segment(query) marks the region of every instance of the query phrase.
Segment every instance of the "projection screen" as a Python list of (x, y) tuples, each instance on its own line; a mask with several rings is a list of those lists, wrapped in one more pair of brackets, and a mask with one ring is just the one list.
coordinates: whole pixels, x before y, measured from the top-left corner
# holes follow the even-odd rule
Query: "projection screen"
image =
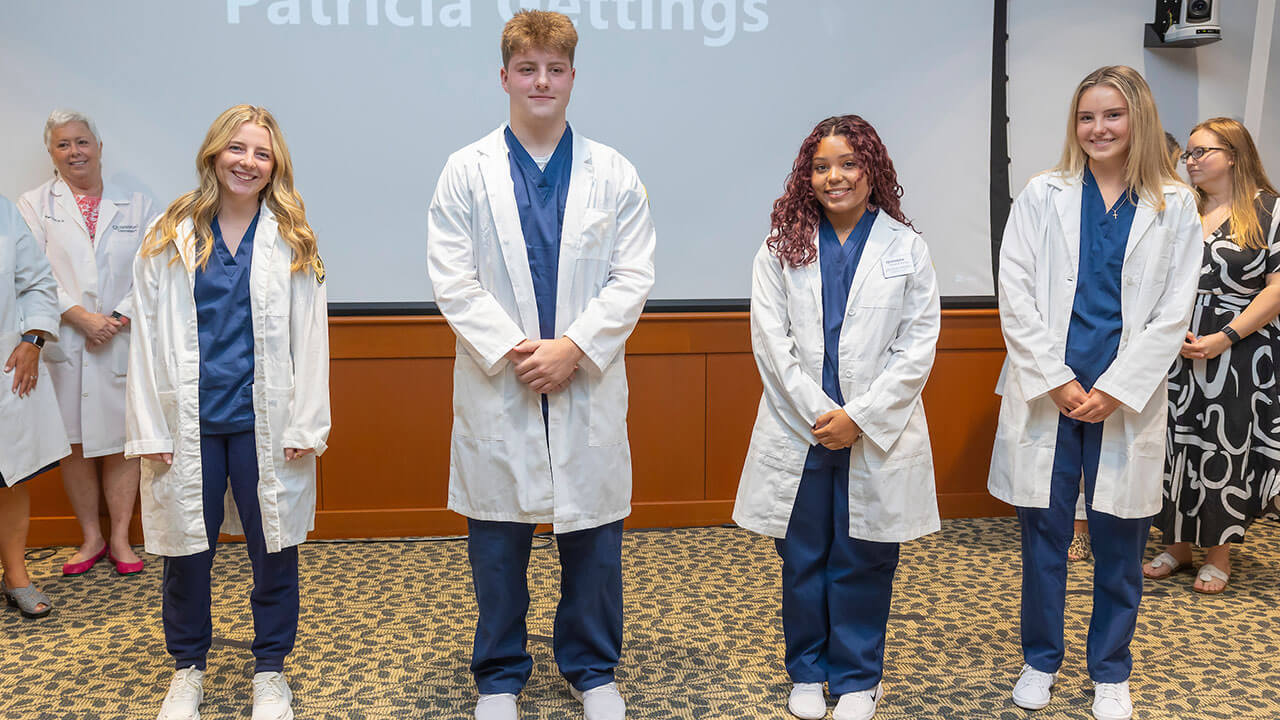
[(11, 199), (49, 178), (52, 166), (40, 140), (44, 120), (51, 108), (75, 108), (94, 116), (102, 134), (106, 180), (146, 191), (163, 205), (195, 184), (194, 154), (212, 118), (234, 103), (267, 105), (281, 122), (292, 150), (298, 185), (321, 243), (334, 303), (422, 303), (432, 298), (425, 270), (425, 210), (447, 155), (502, 124), (508, 101), (499, 84), (499, 32), (505, 19), (522, 6), (562, 11), (574, 19), (580, 34), (569, 120), (576, 132), (618, 148), (634, 163), (647, 187), (658, 234), (656, 300), (697, 300), (749, 297), (751, 258), (768, 229), (769, 212), (804, 136), (822, 117), (860, 113), (882, 133), (905, 190), (902, 207), (930, 244), (943, 296), (992, 296), (989, 202), (992, 3), (978, 0), (418, 0), (153, 0), (5, 0), (0, 3), (0, 192)]

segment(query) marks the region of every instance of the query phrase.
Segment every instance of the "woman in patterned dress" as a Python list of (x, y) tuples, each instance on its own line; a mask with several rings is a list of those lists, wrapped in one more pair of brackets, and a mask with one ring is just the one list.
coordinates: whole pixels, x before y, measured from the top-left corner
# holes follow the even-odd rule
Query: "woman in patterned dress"
[(1264, 172), (1254, 142), (1243, 125), (1229, 118), (1213, 118), (1195, 126), (1183, 157), (1196, 190), (1205, 237), (1204, 259), (1195, 312), (1181, 354), (1171, 369), (1169, 379), (1169, 420), (1163, 508), (1155, 523), (1169, 547), (1143, 568), (1148, 578), (1166, 577), (1192, 564), (1192, 543), (1208, 550), (1193, 587), (1198, 593), (1221, 593), (1228, 583), (1230, 544), (1242, 542), (1252, 520), (1267, 511), (1280, 493), (1280, 404), (1276, 360), (1280, 331), (1280, 247), (1276, 245), (1277, 193)]

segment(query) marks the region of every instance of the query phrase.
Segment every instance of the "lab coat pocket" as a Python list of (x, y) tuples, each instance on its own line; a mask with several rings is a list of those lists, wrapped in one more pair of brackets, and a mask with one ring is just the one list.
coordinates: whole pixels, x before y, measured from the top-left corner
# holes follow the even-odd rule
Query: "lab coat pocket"
[[(59, 342), (55, 341), (47, 341), (40, 356), (48, 363), (66, 363), (70, 362), (70, 358)], [(67, 332), (65, 329), (60, 332)]]
[(266, 391), (266, 396), (268, 408), (268, 427), (272, 440), (272, 456), (282, 460), (283, 454), (282, 438), (289, 421), (289, 416), (294, 386), (291, 384), (287, 386), (274, 387), (269, 385)]
[(616, 235), (616, 213), (606, 210), (594, 208), (588, 208), (583, 211), (582, 226), (578, 243), (578, 256), (584, 259), (607, 259), (611, 257)]
[(619, 360), (608, 367), (599, 382), (590, 387), (590, 416), (588, 441), (590, 446), (610, 446), (625, 442), (627, 438), (626, 427), (626, 420), (628, 401), (628, 392), (624, 362)]
[(291, 336), (290, 317), (286, 315), (268, 314), (266, 318), (266, 333), (264, 347), (267, 381), (269, 386), (280, 387), (293, 384), (292, 353), (290, 343)]
[(129, 360), (129, 352), (130, 334), (127, 327), (119, 332), (110, 342), (110, 364), (111, 370), (116, 377), (123, 377), (127, 375)]
[(509, 368), (492, 376), (486, 375), (468, 354), (461, 352), (455, 356), (453, 405), (454, 419), (453, 433), (458, 436), (488, 441), (502, 441), (506, 423), (505, 394), (503, 389), (507, 382), (515, 382), (514, 371)]
[(158, 391), (157, 395), (163, 421), (174, 444), (174, 450), (176, 454), (178, 439), (178, 391)]

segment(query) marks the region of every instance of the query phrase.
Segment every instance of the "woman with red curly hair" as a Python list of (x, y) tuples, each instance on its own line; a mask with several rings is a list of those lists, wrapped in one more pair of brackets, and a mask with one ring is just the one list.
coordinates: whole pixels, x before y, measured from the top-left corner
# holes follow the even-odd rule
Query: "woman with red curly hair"
[(786, 668), (794, 684), (788, 702), (789, 711), (800, 718), (823, 718), (828, 711), (822, 683), (837, 700), (834, 720), (868, 720), (880, 699), (886, 626), (900, 543), (939, 530), (930, 446), (921, 393), (932, 366), (939, 329), (939, 297), (927, 246), (900, 210), (902, 190), (885, 147), (873, 127), (856, 114), (824, 119), (805, 140), (771, 216), (771, 231), (754, 260), (751, 308), (752, 344), (764, 389), (735, 505), (734, 520), (743, 527), (774, 538), (782, 563), (782, 607)]

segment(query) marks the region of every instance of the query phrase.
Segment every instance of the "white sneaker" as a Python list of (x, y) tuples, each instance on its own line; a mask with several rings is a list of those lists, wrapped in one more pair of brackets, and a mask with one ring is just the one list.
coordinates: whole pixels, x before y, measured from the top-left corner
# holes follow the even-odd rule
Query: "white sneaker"
[(501, 693), (499, 694), (481, 694), (477, 701), (475, 711), (475, 720), (518, 720), (516, 700), (516, 695), (509, 693)]
[(291, 707), (292, 693), (282, 673), (278, 672), (258, 672), (253, 677), (253, 697), (252, 720), (294, 720), (294, 714)]
[(204, 672), (193, 667), (176, 670), (171, 680), (168, 692), (162, 703), (157, 720), (200, 720), (199, 707), (203, 698), (202, 680)]
[(584, 705), (584, 720), (625, 720), (625, 703), (615, 682), (611, 682), (582, 692), (570, 686), (571, 695)]
[(788, 710), (797, 717), (807, 720), (819, 720), (826, 717), (827, 706), (822, 683), (794, 683), (790, 695), (787, 706)]
[(871, 720), (875, 714), (877, 704), (883, 694), (881, 682), (873, 688), (867, 690), (848, 693), (841, 695), (832, 715), (833, 720)]
[(1036, 670), (1029, 665), (1024, 665), (1012, 692), (1012, 698), (1015, 705), (1028, 710), (1036, 710), (1041, 709), (1048, 705), (1051, 699), (1051, 688), (1057, 678), (1057, 673), (1047, 673)]
[(1094, 683), (1095, 697), (1092, 707), (1093, 716), (1098, 720), (1130, 720), (1133, 709), (1130, 697), (1128, 680), (1118, 683)]

